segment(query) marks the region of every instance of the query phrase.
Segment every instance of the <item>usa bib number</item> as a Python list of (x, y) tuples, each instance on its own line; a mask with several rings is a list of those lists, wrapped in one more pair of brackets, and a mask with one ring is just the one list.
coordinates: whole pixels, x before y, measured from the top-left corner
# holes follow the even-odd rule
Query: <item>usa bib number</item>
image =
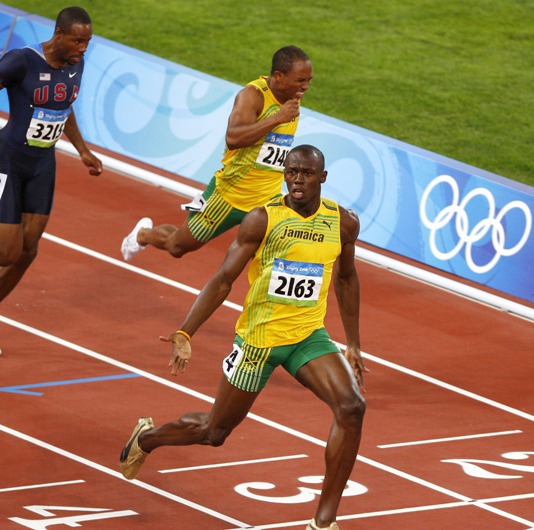
[(60, 138), (64, 130), (66, 122), (71, 111), (70, 108), (62, 111), (58, 111), (36, 107), (33, 114), (26, 136), (28, 145), (44, 148), (52, 147)]
[(289, 305), (302, 306), (311, 306), (317, 303), (323, 282), (324, 264), (291, 261), (275, 258), (273, 265), (269, 286), (268, 295), (269, 300), (275, 302)]

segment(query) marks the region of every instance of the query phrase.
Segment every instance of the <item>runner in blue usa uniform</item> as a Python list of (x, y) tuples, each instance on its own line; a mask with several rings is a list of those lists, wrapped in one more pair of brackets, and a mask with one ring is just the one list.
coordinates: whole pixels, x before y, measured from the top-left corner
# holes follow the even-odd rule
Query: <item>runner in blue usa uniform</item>
[(59, 13), (52, 38), (45, 42), (7, 52), (0, 60), (0, 88), (7, 88), (10, 111), (8, 123), (0, 132), (0, 301), (4, 299), (18, 283), (37, 255), (38, 244), (49, 218), (53, 201), (56, 167), (54, 146), (64, 132), (76, 149), (91, 175), (99, 175), (102, 171), (102, 163), (88, 148), (78, 128), (72, 105), (78, 96), (82, 79), (84, 64), (84, 55), (92, 35), (91, 19), (86, 11), (79, 7), (68, 7)]

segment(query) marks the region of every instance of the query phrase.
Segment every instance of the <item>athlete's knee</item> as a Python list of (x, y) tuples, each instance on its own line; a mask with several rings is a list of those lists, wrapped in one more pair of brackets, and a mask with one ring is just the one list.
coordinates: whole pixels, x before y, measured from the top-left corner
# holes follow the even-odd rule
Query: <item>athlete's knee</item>
[(38, 243), (33, 244), (33, 245), (23, 248), (22, 252), (17, 262), (23, 265), (28, 266), (34, 261), (37, 256), (38, 252)]
[(36, 246), (26, 249), (21, 249), (19, 248), (0, 254), (0, 266), (5, 267), (15, 265), (21, 266), (27, 269), (35, 259), (37, 255), (38, 247)]
[(17, 262), (20, 256), (20, 250), (17, 254), (17, 252), (8, 252), (8, 248), (0, 252), (0, 267), (7, 267), (12, 265)]
[(21, 258), (23, 254), (23, 248), (21, 244), (16, 244), (14, 245), (8, 245), (0, 247), (0, 266), (5, 267), (12, 265), (18, 262)]
[(205, 243), (197, 240), (190, 236), (189, 237), (185, 236), (185, 237), (180, 234), (180, 236), (174, 237), (170, 237), (166, 242), (165, 246), (168, 253), (175, 258), (181, 258), (186, 254), (193, 251), (200, 249)]
[(207, 437), (208, 445), (215, 447), (219, 447), (223, 445), (226, 440), (231, 433), (233, 429), (225, 428), (223, 427), (211, 428), (207, 433)]
[(172, 257), (176, 258), (180, 258), (190, 251), (189, 250), (181, 245), (167, 245), (167, 251)]
[(362, 395), (358, 392), (343, 400), (336, 407), (335, 413), (340, 423), (346, 426), (350, 426), (361, 427), (366, 410), (366, 402)]

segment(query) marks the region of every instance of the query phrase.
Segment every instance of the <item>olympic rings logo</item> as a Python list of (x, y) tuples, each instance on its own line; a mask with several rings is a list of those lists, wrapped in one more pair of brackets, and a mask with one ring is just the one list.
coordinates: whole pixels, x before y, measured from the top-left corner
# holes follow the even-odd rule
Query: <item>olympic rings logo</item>
[[(419, 214), (424, 226), (430, 230), (429, 242), (432, 255), (441, 260), (449, 260), (458, 254), (465, 245), (465, 259), (468, 267), (475, 273), (484, 273), (490, 271), (502, 257), (512, 256), (521, 250), (527, 241), (532, 229), (532, 214), (527, 204), (519, 200), (515, 200), (508, 203), (496, 214), (496, 207), (495, 200), (491, 192), (484, 188), (477, 188), (470, 191), (460, 201), (460, 194), (457, 182), (451, 176), (441, 175), (433, 180), (427, 187), (422, 195)], [(518, 210), (524, 214), (523, 234), (514, 246), (506, 247), (506, 233), (503, 223), (503, 218), (513, 210)], [(452, 203), (445, 207), (431, 220), (427, 214), (427, 202), (432, 191), (439, 185), (448, 185), (452, 193)], [(488, 263), (481, 265), (475, 263), (473, 256), (473, 249), (491, 232), (491, 240), (495, 253)], [(467, 210), (467, 204), (476, 197), (482, 197), (487, 202), (487, 217), (477, 222), (474, 226), (470, 226)], [(439, 232), (451, 223), (457, 235), (457, 241), (450, 250), (443, 251), (438, 248), (437, 239)]]

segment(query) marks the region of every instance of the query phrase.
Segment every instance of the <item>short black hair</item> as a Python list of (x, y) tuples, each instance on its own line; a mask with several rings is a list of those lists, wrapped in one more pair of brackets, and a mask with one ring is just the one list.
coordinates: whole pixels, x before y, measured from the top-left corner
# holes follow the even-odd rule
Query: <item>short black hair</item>
[(300, 61), (308, 61), (310, 60), (307, 54), (301, 49), (296, 46), (285, 46), (274, 53), (272, 60), (271, 76), (276, 70), (286, 74), (291, 71), (294, 63)]
[(301, 152), (306, 155), (314, 156), (320, 161), (321, 165), (321, 170), (324, 170), (325, 166), (325, 160), (324, 155), (321, 150), (314, 146), (308, 144), (304, 144), (295, 147), (290, 151), (286, 157), (286, 160), (291, 153), (296, 152)]
[(65, 8), (59, 12), (56, 21), (56, 29), (59, 28), (63, 33), (68, 34), (70, 31), (72, 26), (76, 24), (92, 25), (91, 19), (86, 10), (78, 6), (74, 6)]

